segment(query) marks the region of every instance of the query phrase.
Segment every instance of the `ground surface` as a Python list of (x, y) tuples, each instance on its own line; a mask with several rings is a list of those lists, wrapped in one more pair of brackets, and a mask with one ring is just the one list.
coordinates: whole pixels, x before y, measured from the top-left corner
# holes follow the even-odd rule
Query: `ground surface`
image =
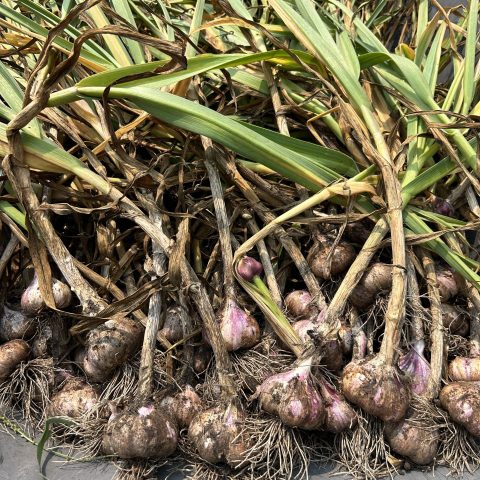
[[(40, 473), (36, 457), (36, 448), (20, 438), (10, 436), (0, 431), (0, 480), (112, 480), (115, 474), (115, 467), (108, 463), (73, 464), (65, 465), (59, 458), (50, 456), (45, 458)], [(434, 472), (413, 472), (397, 477), (402, 480), (423, 480), (432, 479), (445, 480), (447, 472), (443, 469), (439, 469)], [(339, 479), (342, 477), (329, 477), (328, 472), (321, 472), (313, 470), (310, 480), (323, 480), (328, 478)], [(181, 480), (185, 477), (180, 474), (168, 475), (168, 480)], [(480, 478), (479, 476), (462, 476), (464, 480)], [(158, 480), (166, 480), (167, 474), (158, 476)]]

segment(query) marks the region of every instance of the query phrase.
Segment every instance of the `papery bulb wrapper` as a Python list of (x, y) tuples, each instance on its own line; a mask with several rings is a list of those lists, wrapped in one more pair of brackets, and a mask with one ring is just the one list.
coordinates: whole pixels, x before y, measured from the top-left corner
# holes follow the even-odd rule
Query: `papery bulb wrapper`
[(183, 390), (175, 395), (164, 398), (160, 403), (160, 407), (166, 407), (177, 421), (180, 428), (188, 428), (192, 420), (202, 409), (203, 405), (201, 399), (191, 386), (187, 385)]
[(55, 416), (64, 416), (74, 418), (78, 418), (90, 411), (98, 404), (99, 396), (96, 390), (90, 385), (81, 379), (69, 376), (67, 376), (65, 383), (59, 392), (55, 393), (52, 397), (48, 409), (48, 415), (52, 417)]
[(30, 355), (30, 347), (24, 340), (18, 339), (9, 341), (0, 346), (0, 382), (9, 377), (15, 370), (20, 363), (27, 360)]
[(111, 415), (102, 440), (102, 449), (105, 454), (117, 456), (124, 459), (137, 458), (164, 458), (170, 455), (175, 451), (178, 441), (178, 434), (176, 422), (162, 412), (156, 404), (145, 404), (131, 411), (115, 412)]
[(313, 299), (309, 292), (305, 290), (296, 290), (291, 292), (286, 296), (285, 301), (285, 306), (287, 310), (292, 317), (296, 319), (311, 319), (315, 318), (318, 314), (318, 307), (313, 303)]
[(388, 366), (378, 357), (374, 357), (352, 362), (343, 369), (342, 385), (343, 395), (351, 402), (359, 406), (366, 412), (379, 418), (384, 421), (398, 421), (404, 418), (410, 403), (410, 390), (400, 371), (393, 367)]
[[(37, 276), (35, 272), (32, 282), (26, 289), (22, 295), (21, 300), (21, 305), (22, 311), (29, 315), (34, 315), (39, 313), (46, 305), (41, 293)], [(53, 295), (56, 307), (60, 309), (65, 308), (71, 303), (72, 295), (69, 286), (57, 279), (53, 279), (52, 288)]]
[(432, 463), (436, 455), (438, 449), (439, 437), (438, 429), (428, 426), (424, 426), (425, 420), (412, 422), (410, 418), (406, 419), (396, 423), (388, 423), (385, 425), (384, 432), (386, 438), (393, 451), (407, 458), (416, 464), (421, 465), (428, 465)]
[(467, 429), (473, 436), (480, 437), (480, 382), (453, 382), (443, 388), (440, 393), (440, 401), (443, 408), (448, 411), (453, 420)]
[(245, 417), (244, 412), (233, 404), (226, 405), (228, 406), (219, 405), (196, 415), (191, 422), (188, 432), (188, 437), (194, 446), (201, 458), (210, 463), (215, 464), (223, 462), (234, 468), (241, 466), (245, 460), (246, 452), (249, 446), (248, 440), (243, 432), (243, 428)]
[(399, 367), (411, 380), (411, 385), (412, 391), (418, 395), (422, 395), (427, 389), (431, 371), (430, 366), (423, 354), (425, 345), (423, 340), (418, 340), (412, 347), (409, 352), (402, 356), (399, 360)]
[(249, 348), (257, 344), (260, 340), (261, 335), (260, 328), (256, 320), (239, 307), (233, 300), (228, 300), (220, 313), (220, 328), (222, 336), (228, 351), (235, 351), (244, 348)]
[(324, 424), (326, 413), (321, 396), (315, 388), (310, 377), (311, 359), (309, 359), (298, 366), (288, 371), (269, 377), (258, 387), (254, 397), (259, 399), (260, 407), (268, 413), (278, 416), (286, 425), (307, 430), (319, 429)]
[(7, 341), (15, 339), (21, 339), (31, 337), (35, 329), (35, 324), (34, 319), (25, 315), (22, 311), (12, 310), (5, 305), (3, 308), (3, 312), (0, 319), (0, 339)]
[(307, 261), (314, 275), (319, 278), (328, 279), (345, 271), (350, 266), (356, 255), (355, 249), (348, 243), (344, 242), (340, 242), (334, 249), (333, 246), (325, 246), (319, 243), (315, 243), (309, 251), (307, 257)]
[(450, 363), (449, 367), (448, 372), (450, 380), (455, 381), (480, 381), (480, 358), (477, 357), (473, 358), (461, 357), (457, 357)]
[(324, 402), (326, 413), (326, 417), (324, 427), (327, 431), (334, 433), (339, 433), (347, 429), (352, 428), (357, 424), (358, 420), (356, 413), (352, 408), (337, 392), (334, 388), (327, 384), (322, 384), (321, 388), (321, 392)]

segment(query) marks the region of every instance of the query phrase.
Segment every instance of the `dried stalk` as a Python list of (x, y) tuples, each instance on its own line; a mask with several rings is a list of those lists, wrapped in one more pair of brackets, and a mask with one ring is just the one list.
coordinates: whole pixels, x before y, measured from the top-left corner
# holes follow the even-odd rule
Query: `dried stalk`
[(430, 337), (431, 343), (430, 352), (431, 350), (431, 372), (425, 397), (433, 400), (438, 396), (441, 386), (444, 358), (444, 332), (440, 296), (434, 262), (429, 254), (426, 250), (422, 250), (422, 262), (425, 272), (430, 303), (431, 321)]
[[(162, 310), (162, 293), (158, 290), (150, 297), (148, 315), (141, 356), (138, 385), (138, 396), (142, 401), (146, 401), (153, 391), (153, 365), (157, 334), (159, 329)], [(152, 240), (152, 262), (155, 275), (152, 275), (152, 280), (162, 277), (166, 272), (166, 256), (160, 245), (156, 242)], [(152, 210), (149, 215), (152, 221), (156, 223), (161, 229), (162, 221), (161, 215), (159, 215), (157, 211)]]

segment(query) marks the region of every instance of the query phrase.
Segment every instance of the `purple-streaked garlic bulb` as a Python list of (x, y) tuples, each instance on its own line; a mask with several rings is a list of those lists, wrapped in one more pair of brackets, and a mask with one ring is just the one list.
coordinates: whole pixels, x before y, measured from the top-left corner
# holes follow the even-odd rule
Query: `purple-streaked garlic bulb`
[(155, 403), (148, 403), (137, 408), (111, 414), (102, 441), (102, 451), (108, 455), (115, 455), (124, 459), (137, 458), (142, 459), (167, 457), (175, 451), (178, 443), (178, 433), (176, 422), (167, 415)]
[(329, 279), (338, 275), (348, 269), (350, 265), (353, 261), (356, 255), (355, 250), (352, 245), (346, 242), (340, 242), (335, 248), (330, 245), (317, 242), (310, 249), (307, 256), (307, 261), (314, 275), (319, 278), (324, 279)]
[(235, 301), (231, 299), (227, 299), (225, 304), (219, 313), (220, 330), (226, 347), (229, 352), (245, 348), (250, 348), (257, 344), (260, 340), (261, 335), (260, 328), (255, 318), (249, 315), (237, 305)]
[(417, 395), (421, 395), (426, 392), (431, 371), (430, 366), (424, 355), (425, 344), (423, 340), (419, 340), (414, 343), (409, 351), (400, 357), (398, 364), (400, 369), (410, 378), (412, 391)]
[(343, 369), (342, 386), (343, 393), (348, 400), (362, 408), (366, 412), (386, 422), (395, 422), (404, 418), (409, 406), (411, 394), (408, 382), (397, 368), (387, 365), (379, 355), (361, 360), (352, 362)]
[(255, 276), (259, 276), (262, 272), (263, 268), (262, 264), (255, 259), (251, 257), (245, 256), (239, 262), (237, 266), (237, 272), (240, 277), (244, 280), (251, 283)]
[[(28, 315), (36, 315), (46, 306), (45, 302), (41, 294), (37, 275), (35, 273), (32, 281), (21, 296), (21, 307), (23, 312)], [(55, 303), (57, 308), (62, 309), (67, 307), (70, 305), (72, 297), (71, 291), (69, 286), (57, 279), (53, 279), (52, 290)]]
[(457, 357), (450, 363), (448, 371), (448, 375), (451, 381), (480, 381), (480, 358)]
[(356, 413), (352, 408), (335, 389), (334, 387), (326, 383), (321, 383), (321, 393), (324, 403), (326, 414), (324, 425), (324, 429), (333, 433), (339, 433), (350, 428), (352, 428), (357, 424), (358, 420)]
[(188, 384), (184, 389), (184, 390), (172, 396), (165, 397), (160, 403), (160, 407), (168, 409), (176, 420), (179, 427), (182, 428), (188, 428), (193, 419), (202, 409), (203, 405), (200, 398), (193, 388)]
[(226, 406), (220, 405), (204, 411), (196, 415), (191, 422), (188, 431), (188, 438), (195, 448), (201, 458), (212, 464), (225, 463), (234, 468), (241, 466), (246, 461), (246, 452), (249, 446), (248, 440), (243, 432), (244, 428), (245, 416), (242, 410), (232, 403), (230, 403)]
[(0, 382), (1, 382), (8, 378), (15, 370), (20, 363), (26, 361), (30, 355), (30, 349), (28, 344), (23, 340), (19, 339), (15, 339), (0, 345)]
[(319, 311), (317, 306), (313, 303), (313, 299), (309, 292), (305, 290), (294, 290), (285, 297), (285, 306), (289, 314), (295, 319), (301, 320), (302, 319), (313, 319), (318, 315)]
[(389, 444), (393, 451), (412, 461), (414, 463), (420, 465), (428, 465), (432, 463), (437, 453), (439, 440), (438, 429), (428, 425), (425, 425), (425, 421), (417, 419), (413, 416), (395, 423), (386, 423), (384, 429), (384, 434)]
[(35, 323), (33, 319), (25, 315), (23, 312), (10, 309), (6, 306), (4, 306), (2, 315), (0, 317), (0, 339), (7, 341), (15, 339), (22, 339), (31, 337), (35, 329)]
[(453, 420), (464, 427), (470, 433), (474, 436), (480, 437), (480, 382), (453, 382), (443, 388), (440, 393), (440, 401), (443, 408), (447, 410)]
[(321, 397), (314, 385), (311, 376), (312, 357), (302, 361), (294, 368), (285, 372), (271, 376), (258, 386), (254, 397), (259, 399), (260, 408), (269, 413), (278, 416), (287, 426), (310, 430), (320, 429), (323, 425), (326, 417), (325, 407)]
[(65, 416), (73, 418), (78, 418), (90, 411), (97, 406), (100, 397), (94, 387), (79, 378), (69, 376), (60, 390), (52, 396), (48, 409), (48, 417), (59, 416)]

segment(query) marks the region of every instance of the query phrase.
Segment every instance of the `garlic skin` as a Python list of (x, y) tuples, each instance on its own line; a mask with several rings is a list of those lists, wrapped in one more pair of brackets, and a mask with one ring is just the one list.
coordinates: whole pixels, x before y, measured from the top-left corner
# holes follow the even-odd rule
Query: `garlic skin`
[(350, 406), (337, 392), (334, 388), (326, 383), (321, 383), (321, 394), (324, 401), (326, 416), (324, 425), (324, 429), (333, 433), (339, 433), (350, 428), (351, 429), (357, 424), (358, 420), (356, 413)]
[(220, 329), (221, 333), (227, 349), (230, 352), (245, 348), (249, 348), (254, 346), (260, 341), (261, 335), (260, 327), (255, 319), (243, 310), (232, 300), (228, 299), (225, 304), (219, 315)]
[(384, 434), (389, 444), (393, 451), (407, 458), (416, 464), (421, 465), (428, 465), (432, 463), (437, 453), (439, 440), (438, 429), (418, 426), (419, 421), (415, 422), (415, 418), (410, 417), (397, 423), (385, 423)]
[(437, 268), (436, 271), (437, 283), (440, 295), (441, 302), (444, 303), (448, 302), (450, 299), (458, 295), (459, 291), (458, 275), (454, 271), (449, 268)]
[(351, 327), (342, 323), (339, 329), (338, 334), (339, 341), (342, 351), (345, 355), (349, 355), (353, 352), (354, 340), (353, 332)]
[(402, 420), (405, 416), (409, 406), (411, 394), (408, 383), (396, 368), (387, 366), (378, 355), (349, 363), (343, 370), (342, 385), (343, 394), (352, 403), (357, 405), (370, 414), (386, 422), (396, 422)]
[(202, 459), (212, 464), (216, 464), (222, 462), (227, 463), (230, 467), (235, 468), (241, 466), (245, 462), (246, 452), (249, 446), (248, 441), (242, 432), (245, 419), (244, 412), (231, 403), (226, 406), (220, 405), (197, 414), (193, 419), (190, 424), (188, 432), (188, 438)]
[(450, 363), (448, 371), (448, 375), (451, 381), (480, 381), (480, 358), (457, 357)]
[(411, 379), (411, 388), (414, 393), (418, 395), (421, 395), (426, 392), (431, 372), (430, 366), (424, 356), (424, 352), (425, 344), (423, 340), (416, 341), (407, 353), (400, 357), (398, 364), (400, 369)]
[(309, 292), (305, 290), (294, 290), (287, 295), (284, 300), (285, 306), (289, 314), (295, 319), (306, 319), (306, 320), (315, 318), (319, 314), (318, 307), (313, 303), (313, 299)]
[[(22, 295), (21, 300), (21, 308), (24, 313), (28, 315), (36, 315), (46, 306), (45, 302), (41, 294), (37, 274), (35, 273), (32, 282), (26, 289)], [(53, 279), (52, 290), (55, 304), (58, 309), (62, 309), (67, 307), (70, 305), (72, 298), (70, 287), (64, 283), (55, 278)]]
[(251, 257), (245, 256), (240, 261), (237, 266), (237, 272), (240, 277), (247, 282), (251, 282), (255, 276), (259, 276), (262, 272), (263, 268), (262, 264), (255, 259)]
[(152, 403), (148, 403), (132, 411), (114, 412), (107, 425), (102, 441), (102, 451), (108, 455), (115, 455), (123, 459), (138, 458), (165, 458), (172, 454), (176, 449), (178, 442), (178, 433), (175, 421), (162, 413), (159, 407)]
[(15, 370), (20, 363), (27, 360), (30, 355), (30, 346), (23, 340), (19, 339), (15, 339), (0, 345), (0, 382), (1, 382), (8, 378)]
[(467, 316), (464, 312), (454, 305), (448, 304), (441, 304), (442, 316), (442, 320), (444, 327), (448, 329), (450, 333), (462, 336), (467, 336), (469, 332), (470, 328), (469, 321)]
[(212, 356), (212, 351), (207, 345), (203, 344), (195, 349), (194, 353), (193, 366), (195, 373), (199, 374), (205, 372), (211, 360)]
[(182, 428), (188, 428), (191, 422), (196, 415), (201, 412), (203, 406), (202, 401), (193, 388), (189, 384), (182, 391), (173, 396), (164, 397), (160, 403), (160, 407), (168, 409), (176, 420), (179, 427)]
[(350, 302), (357, 308), (361, 310), (365, 309), (374, 303), (377, 298), (382, 292), (386, 292), (391, 290), (392, 282), (392, 272), (393, 266), (385, 263), (377, 262), (372, 265), (363, 276), (358, 284), (352, 291), (349, 297)]
[(125, 363), (130, 356), (136, 351), (142, 340), (143, 334), (143, 330), (138, 322), (125, 318), (121, 318), (113, 320), (109, 320), (103, 324), (89, 332), (86, 345), (86, 351), (83, 363), (83, 369), (87, 377), (94, 382), (101, 382), (105, 381), (112, 376), (116, 368)]
[(440, 401), (443, 408), (447, 410), (453, 420), (464, 427), (474, 436), (480, 437), (480, 382), (453, 382), (443, 388), (440, 393)]
[(0, 318), (0, 338), (6, 341), (31, 337), (35, 329), (35, 324), (34, 319), (28, 317), (23, 312), (10, 309), (5, 305), (3, 308), (3, 312)]
[(354, 260), (356, 253), (352, 245), (346, 242), (340, 242), (332, 252), (332, 246), (325, 246), (318, 242), (317, 242), (310, 249), (306, 259), (314, 275), (319, 278), (326, 280), (338, 275), (346, 270)]
[(48, 417), (59, 416), (65, 416), (73, 418), (78, 418), (91, 410), (98, 404), (99, 396), (95, 389), (80, 378), (68, 377), (61, 390), (54, 394), (51, 399), (48, 409)]
[(163, 328), (160, 331), (165, 337), (169, 342), (173, 344), (179, 341), (183, 338), (183, 329), (181, 317), (181, 307), (177, 306), (172, 306), (167, 309)]
[(316, 318), (315, 320), (301, 320), (292, 324), (292, 327), (304, 344), (313, 340), (313, 341), (321, 342), (321, 363), (326, 366), (326, 368), (332, 371), (339, 371), (342, 367), (344, 363), (343, 356), (343, 350), (344, 346), (341, 341), (340, 335), (333, 332), (327, 332), (324, 338), (318, 332), (318, 328), (324, 320), (325, 312), (323, 309)]
[(285, 372), (271, 376), (258, 386), (255, 395), (251, 398), (258, 398), (261, 409), (280, 418), (287, 426), (300, 428), (306, 430), (313, 430), (321, 428), (325, 421), (326, 413), (321, 396), (315, 388), (310, 375), (312, 358), (308, 358), (300, 363), (297, 367)]

